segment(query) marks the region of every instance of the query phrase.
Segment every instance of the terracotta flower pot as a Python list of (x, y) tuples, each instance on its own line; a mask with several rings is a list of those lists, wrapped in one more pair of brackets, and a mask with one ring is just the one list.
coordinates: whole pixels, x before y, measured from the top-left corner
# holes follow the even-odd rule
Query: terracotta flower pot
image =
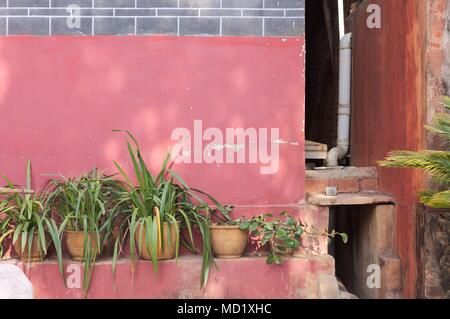
[[(35, 262), (42, 261), (46, 256), (41, 254), (39, 249), (40, 245), (38, 238), (37, 232), (35, 232), (33, 238), (31, 246), (30, 255), (29, 252), (28, 238), (25, 246), (23, 252), (21, 248), (22, 237), (21, 233), (18, 238), (14, 244), (14, 248), (16, 253), (19, 257), (21, 261), (28, 262)], [(45, 237), (47, 246), (46, 248), (50, 247), (51, 239), (49, 234), (45, 232)]]
[(219, 226), (213, 225), (210, 226), (211, 234), (211, 239), (212, 249), (217, 258), (222, 259), (232, 259), (241, 257), (245, 251), (247, 246), (248, 238), (248, 231), (239, 229), (239, 226)]
[[(80, 231), (65, 231), (65, 236), (67, 249), (70, 255), (74, 261), (83, 261), (84, 241), (84, 232)], [(91, 251), (97, 258), (99, 254), (99, 251), (97, 243), (98, 235), (97, 233), (88, 233), (88, 241), (87, 243), (91, 245)]]
[[(170, 224), (166, 222), (163, 225), (163, 230), (164, 236), (161, 247), (157, 253), (157, 260), (164, 260), (171, 259), (175, 258), (176, 252), (177, 237), (179, 237), (179, 231), (177, 232), (176, 224)], [(147, 260), (151, 260), (151, 247), (147, 247), (146, 242), (146, 235), (147, 229), (145, 228), (142, 233), (140, 240), (141, 251), (138, 251), (140, 258)], [(139, 247), (139, 243), (140, 225), (136, 228), (135, 239), (138, 247)], [(180, 227), (180, 222), (178, 222), (178, 231)], [(169, 238), (169, 230), (170, 232), (170, 241)]]

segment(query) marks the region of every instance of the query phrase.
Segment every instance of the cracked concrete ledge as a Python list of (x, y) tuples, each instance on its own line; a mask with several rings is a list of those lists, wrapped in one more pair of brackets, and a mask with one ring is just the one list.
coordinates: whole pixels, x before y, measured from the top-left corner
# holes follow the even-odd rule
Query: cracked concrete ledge
[(380, 193), (364, 193), (344, 194), (340, 194), (336, 196), (328, 196), (323, 194), (313, 193), (307, 193), (307, 202), (312, 205), (321, 206), (341, 206), (364, 205), (370, 205), (391, 204), (395, 204), (395, 199), (388, 195)]
[(364, 178), (377, 178), (378, 176), (377, 169), (374, 167), (345, 167), (341, 169), (317, 170), (305, 170), (305, 177), (308, 179), (323, 179), (325, 178), (329, 179), (333, 179)]

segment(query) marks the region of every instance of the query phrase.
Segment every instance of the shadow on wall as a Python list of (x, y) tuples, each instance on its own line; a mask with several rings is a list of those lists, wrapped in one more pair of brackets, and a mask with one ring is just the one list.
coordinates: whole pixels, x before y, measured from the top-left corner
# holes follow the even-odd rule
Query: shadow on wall
[(115, 172), (112, 161), (116, 160), (125, 166), (130, 165), (123, 135), (111, 131), (115, 129), (128, 129), (138, 138), (150, 167), (156, 171), (169, 147), (176, 143), (170, 139), (175, 128), (187, 128), (193, 136), (194, 120), (202, 120), (203, 128), (217, 127), (225, 134), (226, 128), (280, 128), (280, 138), (275, 142), (280, 146), (279, 172), (273, 175), (260, 175), (261, 164), (179, 164), (174, 168), (193, 186), (202, 188), (222, 200), (237, 204), (279, 204), (296, 203), (303, 197), (303, 136), (304, 84), (303, 39), (258, 38), (123, 37), (3, 37), (0, 41), (0, 171), (16, 183), (24, 183), (25, 160), (32, 159), (35, 188), (50, 177), (45, 174), (61, 173), (71, 176), (90, 169), (95, 165)]

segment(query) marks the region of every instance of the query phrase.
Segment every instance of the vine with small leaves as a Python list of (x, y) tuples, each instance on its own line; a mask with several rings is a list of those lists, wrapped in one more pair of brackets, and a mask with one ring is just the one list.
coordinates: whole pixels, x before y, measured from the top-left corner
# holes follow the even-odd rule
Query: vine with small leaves
[(261, 238), (261, 246), (268, 244), (270, 245), (270, 253), (267, 257), (266, 262), (270, 265), (275, 264), (280, 265), (282, 262), (282, 257), (289, 256), (300, 247), (300, 237), (305, 234), (316, 236), (324, 236), (331, 240), (339, 235), (344, 243), (348, 243), (348, 235), (345, 233), (340, 233), (333, 229), (330, 233), (328, 230), (320, 231), (313, 227), (310, 227), (299, 219), (297, 219), (287, 212), (283, 212), (277, 217), (272, 213), (268, 213), (256, 216), (250, 219), (243, 218), (238, 220), (240, 228), (244, 230), (248, 230), (251, 237), (257, 238)]

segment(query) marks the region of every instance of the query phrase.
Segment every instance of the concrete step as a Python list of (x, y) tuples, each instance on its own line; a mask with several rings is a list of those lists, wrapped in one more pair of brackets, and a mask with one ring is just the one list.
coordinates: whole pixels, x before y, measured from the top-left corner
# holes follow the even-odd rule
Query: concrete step
[[(285, 298), (290, 299), (319, 298), (319, 276), (335, 276), (335, 267), (334, 258), (328, 255), (320, 256), (301, 256), (284, 259), (283, 265), (267, 265), (263, 257), (247, 257), (230, 260), (216, 259), (218, 269), (212, 268), (207, 286), (202, 290), (199, 285), (201, 265), (201, 258), (197, 256), (183, 256), (176, 260), (160, 261), (157, 275), (153, 272), (151, 262), (139, 260), (134, 266), (130, 259), (121, 259), (118, 263), (115, 283), (113, 280), (111, 259), (100, 260), (96, 263), (88, 298), (250, 298), (258, 299), (271, 298)], [(57, 261), (52, 259), (37, 263), (33, 263), (29, 266), (15, 259), (11, 259), (0, 263), (12, 263), (20, 267), (27, 275), (34, 287), (35, 298), (85, 298), (81, 288), (83, 271), (79, 262), (75, 262), (70, 259), (64, 259), (67, 288), (59, 274)]]

